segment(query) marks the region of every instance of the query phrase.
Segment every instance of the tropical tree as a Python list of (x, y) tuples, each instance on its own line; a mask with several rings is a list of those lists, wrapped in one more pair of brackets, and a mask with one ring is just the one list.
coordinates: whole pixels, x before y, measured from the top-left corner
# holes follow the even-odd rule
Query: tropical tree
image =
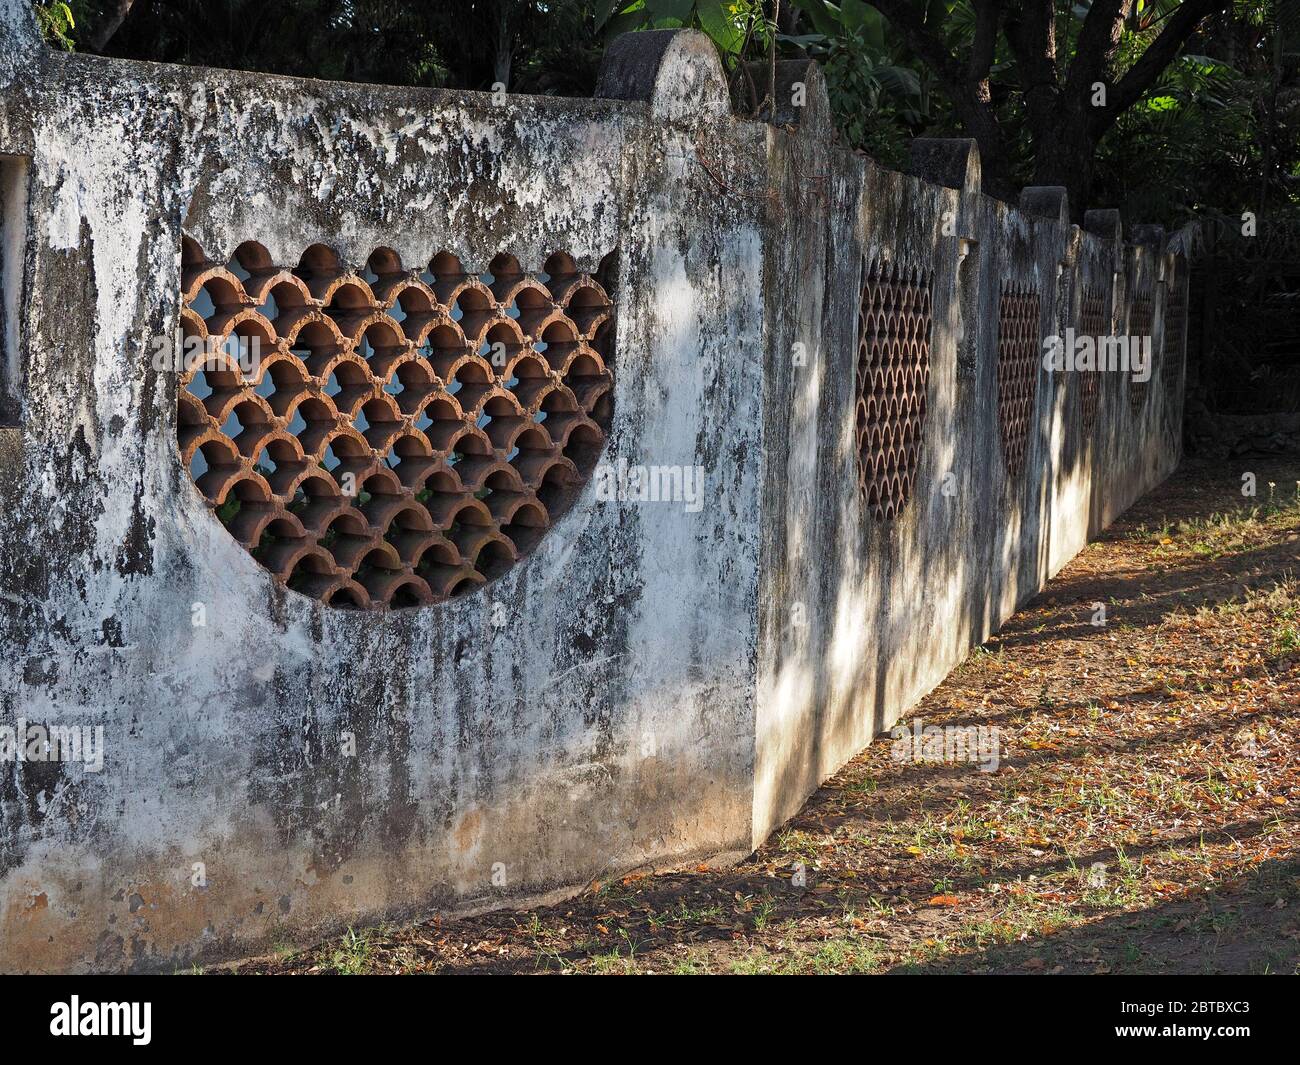
[(777, 57), (816, 57), (826, 73), (831, 106), (842, 142), (895, 167), (905, 165), (911, 139), (920, 135), (968, 135), (979, 141), (987, 190), (1008, 199), (1028, 184), (1063, 184), (1077, 215), (1093, 203), (1120, 206), (1130, 216), (1176, 224), (1193, 212), (1293, 209), (1300, 189), (1300, 55), (1300, 1), (1270, 0), (442, 0), (436, 3), (383, 0), (63, 0), (35, 5), (51, 43), (119, 56), (350, 80), (481, 89), (504, 83), (510, 91), (590, 95), (604, 46), (614, 33), (653, 27), (695, 26), (717, 43), (739, 113), (767, 118)]
[(76, 29), (66, 34), (67, 45), (115, 56), (337, 79), (487, 90), (498, 82), (515, 91), (587, 95), (594, 84), (603, 42), (595, 24), (595, 0), (439, 0), (435, 3), (385, 0), (68, 0), (67, 4), (38, 5), (38, 9), (66, 7)]

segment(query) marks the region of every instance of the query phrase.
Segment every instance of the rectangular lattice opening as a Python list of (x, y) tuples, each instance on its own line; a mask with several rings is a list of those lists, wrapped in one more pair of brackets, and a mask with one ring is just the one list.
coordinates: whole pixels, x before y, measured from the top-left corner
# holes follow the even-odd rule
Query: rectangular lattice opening
[(0, 427), (17, 425), (21, 407), (20, 332), (26, 247), (27, 207), (29, 160), (22, 156), (0, 155)]

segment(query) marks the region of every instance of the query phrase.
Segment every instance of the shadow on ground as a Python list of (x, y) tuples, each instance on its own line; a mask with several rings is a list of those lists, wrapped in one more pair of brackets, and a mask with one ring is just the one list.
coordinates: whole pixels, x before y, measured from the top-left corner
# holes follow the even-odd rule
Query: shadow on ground
[[(1253, 472), (1265, 496), (1269, 482), (1293, 487), (1300, 478), (1299, 459), (1190, 464), (1127, 513), (909, 714), (939, 726), (996, 728), (1002, 738), (998, 770), (894, 759), (888, 738), (879, 739), (822, 786), (751, 858), (735, 867), (615, 877), (553, 907), (358, 931), (307, 951), (246, 963), (240, 971), (294, 973), (718, 973), (1300, 973), (1300, 587), (1300, 500), (1242, 500), (1241, 474)], [(1089, 622), (1095, 601), (1107, 602), (1110, 618), (1103, 628)]]
[(907, 963), (890, 968), (889, 973), (972, 973), (1015, 972), (1151, 974), (1291, 974), (1300, 969), (1300, 858), (1269, 861), (1232, 890), (1178, 899), (1137, 912), (1128, 912), (1021, 942), (998, 945), (921, 964)]

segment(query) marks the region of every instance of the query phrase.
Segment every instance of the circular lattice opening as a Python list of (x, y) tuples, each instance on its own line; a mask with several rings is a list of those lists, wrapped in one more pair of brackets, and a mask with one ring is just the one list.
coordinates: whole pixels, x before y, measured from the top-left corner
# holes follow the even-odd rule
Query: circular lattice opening
[[(1098, 289), (1086, 289), (1083, 296), (1080, 314), (1079, 334), (1092, 339), (1094, 352), (1100, 352), (1103, 338), (1110, 330), (1105, 311), (1105, 295)], [(1082, 425), (1085, 432), (1090, 431), (1094, 426), (1098, 415), (1101, 377), (1100, 371), (1096, 368), (1094, 358), (1094, 367), (1080, 372), (1080, 390)]]
[(998, 419), (1005, 466), (1008, 476), (1017, 476), (1024, 467), (1028, 436), (1034, 412), (1040, 357), (1040, 301), (1037, 292), (1025, 285), (1009, 284), (1003, 288), (999, 306), (997, 377), (998, 395)]
[[(1129, 319), (1128, 338), (1130, 354), (1130, 365), (1135, 371), (1137, 364), (1136, 355), (1139, 350), (1148, 351), (1153, 325), (1153, 301), (1150, 294), (1134, 297), (1131, 306)], [(1138, 415), (1146, 404), (1149, 388), (1150, 372), (1154, 367), (1148, 366), (1147, 380), (1135, 380), (1132, 373), (1128, 374), (1130, 407), (1134, 415)]]
[(185, 239), (182, 258), (182, 324), (187, 343), (179, 397), (178, 435), (182, 461), (225, 528), (261, 563), (290, 588), (340, 608), (399, 608), (441, 601), (483, 586), (527, 555), (587, 481), (604, 446), (612, 412), (613, 307), (605, 286), (612, 275), (612, 256), (597, 277), (582, 273), (566, 253), (556, 253), (539, 274), (526, 274), (511, 255), (498, 256), (483, 276), (466, 271), (454, 256), (440, 252), (423, 271), (405, 269), (392, 249), (377, 249), (362, 272), (352, 272), (324, 245), (312, 245), (293, 268), (280, 266), (256, 243), (242, 244), (228, 265), (210, 262), (194, 240)]
[(929, 272), (876, 262), (868, 270), (861, 297), (858, 338), (856, 424), (859, 480), (863, 499), (878, 520), (890, 520), (903, 509), (911, 495), (916, 476), (927, 408), (931, 328), (931, 278)]

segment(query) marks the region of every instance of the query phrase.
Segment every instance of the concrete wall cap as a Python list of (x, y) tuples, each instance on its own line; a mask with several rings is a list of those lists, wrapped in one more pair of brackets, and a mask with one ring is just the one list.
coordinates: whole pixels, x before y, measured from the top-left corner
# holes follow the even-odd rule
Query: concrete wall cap
[(968, 193), (980, 192), (982, 182), (979, 150), (976, 141), (968, 138), (917, 138), (912, 142), (909, 173), (936, 184)]
[(1023, 212), (1064, 224), (1069, 222), (1068, 190), (1061, 186), (1029, 186), (1022, 190), (1019, 199), (1019, 206)]
[(730, 113), (730, 98), (721, 62), (713, 42), (700, 31), (671, 29), (625, 33), (614, 39), (605, 53), (594, 94), (597, 98), (648, 102), (653, 115), (671, 120), (714, 119)]
[(1123, 227), (1121, 214), (1118, 209), (1093, 209), (1085, 212), (1083, 228), (1096, 236), (1120, 243), (1123, 239)]

